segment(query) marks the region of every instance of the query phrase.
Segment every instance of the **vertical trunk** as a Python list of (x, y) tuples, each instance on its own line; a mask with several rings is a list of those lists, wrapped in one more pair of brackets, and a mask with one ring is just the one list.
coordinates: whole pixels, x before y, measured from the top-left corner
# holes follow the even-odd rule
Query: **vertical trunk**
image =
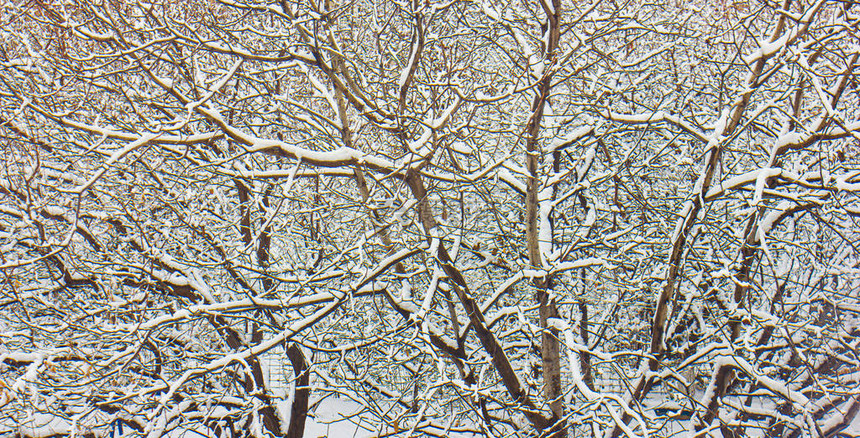
[(548, 328), (548, 318), (555, 318), (559, 316), (555, 299), (551, 297), (546, 288), (536, 292), (539, 305), (539, 322), (542, 329), (541, 342), (542, 370), (542, 376), (544, 383), (544, 395), (556, 421), (562, 418), (563, 413), (561, 383), (561, 369), (560, 348), (557, 330)]
[[(238, 179), (233, 179), (238, 192), (240, 203), (240, 234), (245, 245), (250, 245), (253, 240), (253, 233), (251, 215), (250, 188), (242, 181)], [(256, 250), (256, 261), (262, 272), (265, 272), (268, 266), (271, 237), (271, 226), (265, 226), (266, 216), (265, 211), (260, 220), (261, 231)], [(248, 363), (251, 369), (251, 374), (245, 377), (244, 387), (247, 392), (256, 392), (267, 395), (267, 391), (261, 363), (255, 355), (249, 359)], [(260, 415), (266, 430), (279, 435), (283, 432), (280, 418), (276, 413), (274, 404), (266, 396), (264, 405), (256, 414)], [(225, 328), (227, 344), (233, 349), (238, 350), (248, 345), (222, 320), (211, 318), (210, 320)], [(250, 324), (251, 338), (251, 344), (259, 344), (263, 339), (263, 334), (258, 322), (254, 321)], [(261, 279), (263, 294), (274, 288), (274, 280), (264, 275)], [(266, 189), (262, 201), (264, 208), (268, 208), (270, 204), (269, 200), (272, 190), (272, 185)], [(254, 315), (260, 318), (265, 311), (257, 310)]]
[[(580, 300), (578, 304), (581, 316), (579, 327), (583, 345), (589, 345), (589, 338), (588, 309), (587, 304), (584, 300)], [(580, 352), (580, 364), (583, 376), (583, 381), (590, 389), (594, 390), (593, 380), (593, 376), (590, 359), (590, 355), (586, 352)]]
[(291, 416), (286, 438), (300, 438), (304, 436), (305, 423), (308, 411), (309, 393), (309, 376), (308, 365), (300, 348), (295, 343), (291, 343), (287, 350), (287, 355), (293, 367), (296, 379), (295, 382), (295, 393), (291, 408)]
[[(543, 50), (546, 67), (544, 75), (540, 81), (532, 106), (532, 115), (526, 128), (526, 165), (528, 172), (525, 219), (526, 231), (526, 242), (530, 264), (537, 269), (543, 268), (543, 257), (541, 253), (541, 237), (552, 236), (552, 230), (542, 233), (539, 226), (540, 194), (541, 190), (540, 169), (542, 150), (538, 142), (544, 109), (550, 95), (552, 82), (552, 66), (556, 62), (555, 55), (560, 36), (560, 0), (551, 0), (551, 4), (542, 2), (546, 18), (546, 28), (547, 36)], [(534, 284), (537, 289), (536, 298), (539, 305), (539, 323), (542, 329), (541, 342), (541, 349), (543, 392), (545, 399), (552, 413), (553, 423), (560, 421), (564, 414), (561, 395), (561, 369), (560, 348), (557, 330), (549, 327), (548, 320), (559, 316), (555, 299), (551, 295), (552, 281), (551, 277), (535, 278)], [(563, 425), (552, 426), (553, 431), (546, 431), (552, 436), (563, 436), (565, 429)]]
[[(265, 274), (268, 267), (270, 253), (271, 237), (271, 224), (266, 225), (268, 213), (265, 211), (260, 220), (260, 226), (265, 228), (261, 230), (256, 254), (258, 266), (263, 274), (261, 281), (263, 296), (274, 288), (274, 280)], [(262, 201), (265, 210), (269, 209), (270, 205), (269, 197), (273, 189), (273, 185), (269, 185), (266, 189)]]

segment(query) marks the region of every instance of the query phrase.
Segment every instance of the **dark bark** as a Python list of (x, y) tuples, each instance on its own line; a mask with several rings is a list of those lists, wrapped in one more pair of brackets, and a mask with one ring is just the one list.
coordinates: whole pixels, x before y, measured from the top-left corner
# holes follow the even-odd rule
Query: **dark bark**
[(287, 355), (293, 367), (296, 379), (295, 382), (295, 395), (291, 407), (291, 413), (290, 422), (286, 436), (288, 438), (300, 438), (304, 436), (305, 423), (307, 418), (309, 397), (310, 393), (309, 382), (310, 375), (307, 362), (299, 346), (292, 342), (287, 349)]

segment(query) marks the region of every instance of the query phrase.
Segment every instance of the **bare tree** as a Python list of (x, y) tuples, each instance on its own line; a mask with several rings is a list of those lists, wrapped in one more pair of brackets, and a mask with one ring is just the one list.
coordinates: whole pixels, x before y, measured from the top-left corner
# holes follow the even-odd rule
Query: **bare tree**
[[(111, 434), (123, 428), (152, 438), (188, 429), (209, 436), (304, 436), (307, 421), (326, 397), (349, 399), (363, 407), (353, 418), (367, 435), (612, 436), (833, 436), (851, 424), (860, 406), (858, 228), (860, 177), (860, 96), (857, 91), (858, 12), (851, 2), (521, 2), (229, 1), (168, 3), (13, 0), (0, 11), (0, 123), (5, 164), (0, 179), (0, 362), (0, 429), (24, 436)], [(273, 375), (272, 363), (290, 364)]]

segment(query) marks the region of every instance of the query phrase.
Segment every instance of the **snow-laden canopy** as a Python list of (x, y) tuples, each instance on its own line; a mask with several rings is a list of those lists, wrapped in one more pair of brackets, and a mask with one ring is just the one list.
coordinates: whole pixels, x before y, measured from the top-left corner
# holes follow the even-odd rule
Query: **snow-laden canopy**
[(860, 8), (848, 1), (517, 1), (229, 0), (167, 2), (12, 0), (0, 5), (0, 358), (0, 431), (31, 437), (97, 435), (178, 436), (189, 431), (206, 436), (310, 436), (345, 433), (373, 436), (833, 436), (849, 427), (860, 407), (860, 95), (857, 88)]

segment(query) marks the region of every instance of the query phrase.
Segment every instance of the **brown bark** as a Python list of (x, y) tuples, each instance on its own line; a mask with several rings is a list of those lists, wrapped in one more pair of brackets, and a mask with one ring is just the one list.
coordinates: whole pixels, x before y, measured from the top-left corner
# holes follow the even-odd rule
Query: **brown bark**
[[(503, 348), (489, 328), (479, 305), (471, 295), (466, 281), (462, 274), (455, 266), (447, 251), (444, 242), (439, 242), (436, 256), (445, 273), (454, 283), (454, 289), (470, 320), (472, 326), (483, 348), (489, 355), (495, 369), (500, 376), (504, 385), (510, 396), (522, 409), (525, 416), (535, 428), (544, 431), (548, 430), (556, 423), (552, 418), (548, 419), (543, 416), (538, 408), (530, 400), (514, 370)], [(427, 193), (419, 173), (414, 168), (407, 171), (406, 181), (415, 199), (419, 200), (417, 207), (420, 220), (429, 240), (433, 240), (432, 233), (437, 224), (433, 216), (427, 201)]]
[(297, 344), (291, 343), (287, 350), (287, 355), (293, 367), (296, 379), (295, 384), (294, 398), (291, 407), (291, 416), (286, 438), (300, 438), (304, 436), (305, 423), (307, 418), (309, 397), (310, 394), (309, 381), (310, 374), (308, 369), (308, 365), (300, 348)]
[[(652, 338), (650, 348), (649, 369), (656, 371), (665, 352), (665, 339), (669, 308), (667, 303), (675, 296), (675, 284), (680, 276), (683, 256), (689, 234), (696, 222), (699, 213), (704, 206), (704, 195), (711, 187), (716, 169), (719, 165), (723, 149), (720, 144), (709, 145), (704, 168), (696, 185), (697, 191), (689, 202), (689, 209), (680, 220), (680, 229), (672, 245), (668, 262), (666, 279), (657, 301), (652, 326)], [(759, 57), (753, 64), (747, 80), (745, 91), (739, 96), (730, 110), (726, 124), (720, 135), (729, 136), (735, 132), (757, 86), (766, 63), (773, 55)], [(634, 401), (642, 400), (652, 386), (652, 378), (647, 382), (639, 382), (633, 396)], [(769, 36), (769, 42), (775, 42), (783, 32), (785, 25), (785, 16), (780, 14), (775, 27)], [(792, 43), (805, 33), (809, 26), (809, 22), (800, 24), (794, 37), (785, 43), (787, 45)], [(792, 0), (783, 0), (783, 9), (788, 11)], [(616, 426), (611, 435), (617, 435), (621, 432), (620, 427)], [(625, 415), (623, 421), (629, 421), (629, 416)], [(720, 388), (725, 389), (727, 385), (721, 384)]]
[[(544, 54), (545, 72), (539, 83), (538, 90), (532, 105), (532, 115), (526, 128), (526, 165), (528, 172), (525, 219), (527, 248), (530, 264), (539, 269), (543, 267), (540, 249), (538, 222), (540, 181), (539, 174), (542, 150), (538, 142), (544, 110), (551, 92), (552, 78), (552, 68), (556, 60), (556, 51), (560, 37), (560, 26), (561, 4), (560, 0), (552, 0), (552, 8), (543, 7), (546, 13), (549, 36), (543, 49)], [(542, 330), (541, 339), (541, 350), (543, 389), (544, 397), (550, 408), (554, 422), (560, 420), (564, 413), (562, 404), (560, 347), (557, 330), (549, 327), (547, 321), (559, 315), (555, 299), (551, 297), (549, 291), (552, 287), (552, 278), (535, 278), (534, 285), (538, 290), (535, 297), (539, 305), (539, 323)], [(553, 436), (561, 436), (565, 427), (561, 426)]]
[[(740, 254), (742, 263), (736, 274), (737, 280), (733, 296), (734, 303), (739, 307), (746, 298), (751, 280), (750, 273), (758, 251), (759, 237), (759, 225), (757, 219), (758, 215), (765, 214), (761, 206), (759, 213), (751, 216), (745, 232), (745, 240), (740, 250)], [(734, 382), (735, 374), (730, 370), (718, 375), (717, 388), (712, 399), (708, 401), (708, 409), (705, 415), (696, 426), (697, 430), (701, 430), (708, 426), (718, 414), (719, 408), (717, 404), (728, 388)], [(847, 78), (859, 55), (855, 54), (849, 60), (848, 65), (837, 86), (837, 90), (831, 98), (830, 106), (835, 106), (847, 83)], [(729, 321), (730, 335), (730, 342), (734, 342), (740, 337), (741, 321), (734, 319)], [(777, 160), (788, 149), (783, 147), (775, 151), (770, 158), (769, 167), (778, 166)], [(822, 118), (820, 124), (810, 132), (816, 132), (824, 128), (828, 120)], [(777, 224), (787, 216), (783, 214), (774, 222), (772, 226)], [(792, 211), (808, 208), (802, 205), (795, 207)]]

